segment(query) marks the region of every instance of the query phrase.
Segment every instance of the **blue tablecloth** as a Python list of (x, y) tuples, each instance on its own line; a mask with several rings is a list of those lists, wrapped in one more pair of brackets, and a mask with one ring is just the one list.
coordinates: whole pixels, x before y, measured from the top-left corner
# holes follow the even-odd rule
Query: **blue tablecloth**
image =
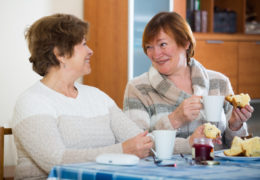
[(150, 157), (141, 160), (139, 164), (134, 166), (128, 166), (108, 165), (98, 164), (94, 162), (56, 166), (52, 169), (49, 175), (48, 180), (64, 179), (93, 180), (99, 180), (103, 179), (110, 180), (146, 180), (179, 179), (228, 179), (237, 180), (241, 179), (245, 180), (250, 179), (260, 179), (260, 161), (233, 161), (217, 158), (215, 160), (219, 161), (220, 165), (207, 166), (203, 165), (190, 165), (183, 159), (179, 156), (175, 155), (173, 158), (177, 165), (176, 167), (159, 167), (154, 164), (152, 158)]

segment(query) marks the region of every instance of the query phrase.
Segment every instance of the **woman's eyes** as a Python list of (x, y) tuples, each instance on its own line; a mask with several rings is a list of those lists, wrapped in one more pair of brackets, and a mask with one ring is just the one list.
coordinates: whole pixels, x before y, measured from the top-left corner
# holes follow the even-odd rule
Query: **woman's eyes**
[(151, 47), (153, 46), (146, 46), (146, 50), (149, 49), (153, 48)]
[[(166, 47), (167, 43), (163, 42), (157, 45), (161, 47)], [(145, 46), (146, 50), (152, 49), (154, 47), (150, 45), (146, 45), (148, 46)]]
[(160, 46), (162, 47), (164, 47), (168, 44), (166, 43), (161, 43)]

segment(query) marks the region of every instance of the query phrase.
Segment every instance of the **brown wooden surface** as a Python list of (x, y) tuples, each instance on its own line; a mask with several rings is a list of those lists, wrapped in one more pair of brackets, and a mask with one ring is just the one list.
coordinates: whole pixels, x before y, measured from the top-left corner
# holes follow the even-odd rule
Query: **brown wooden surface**
[(194, 33), (195, 39), (198, 40), (221, 40), (236, 41), (234, 42), (241, 41), (256, 41), (256, 40), (260, 41), (260, 35), (256, 35), (242, 34), (229, 34), (213, 33)]
[(249, 94), (251, 98), (260, 98), (260, 44), (256, 44), (256, 42), (240, 42), (238, 51), (239, 53), (239, 72), (238, 74), (239, 92), (247, 93)]
[(237, 61), (238, 57), (237, 48), (238, 45), (237, 42), (227, 42), (223, 41), (223, 43), (219, 44), (211, 44), (204, 40), (197, 40), (197, 45), (195, 49), (195, 55), (194, 57), (203, 65), (208, 69), (214, 70), (222, 73), (229, 77), (230, 80), (233, 88), (234, 92), (237, 92), (237, 66), (238, 68)]
[(13, 177), (14, 173), (14, 172), (13, 168), (9, 167), (4, 167), (4, 136), (6, 135), (10, 135), (12, 134), (12, 130), (13, 129), (9, 128), (0, 127), (0, 179), (3, 179), (5, 177)]
[(174, 0), (174, 6), (173, 11), (179, 14), (185, 19), (186, 19), (186, 0)]
[(128, 0), (84, 0), (84, 19), (90, 23), (90, 32), (88, 44), (94, 52), (90, 62), (92, 69), (92, 71), (90, 75), (85, 76), (83, 81), (85, 85), (86, 84), (97, 87), (105, 92), (122, 108), (124, 91), (127, 81), (127, 70), (128, 58), (127, 54), (128, 42)]

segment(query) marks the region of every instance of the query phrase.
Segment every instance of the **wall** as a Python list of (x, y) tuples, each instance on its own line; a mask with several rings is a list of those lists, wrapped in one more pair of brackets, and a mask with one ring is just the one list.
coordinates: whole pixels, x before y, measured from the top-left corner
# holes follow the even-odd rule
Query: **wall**
[[(0, 125), (8, 126), (8, 124), (11, 119), (13, 110), (17, 97), (27, 88), (41, 77), (32, 71), (31, 64), (28, 59), (29, 55), (26, 42), (24, 38), (24, 30), (35, 21), (41, 17), (55, 13), (68, 13), (76, 15), (78, 17), (83, 18), (83, 0), (12, 0), (0, 0), (0, 20), (1, 24), (0, 33), (0, 95)], [(15, 160), (15, 153), (5, 149), (5, 164), (14, 164)], [(6, 138), (5, 147), (14, 149), (11, 139)]]

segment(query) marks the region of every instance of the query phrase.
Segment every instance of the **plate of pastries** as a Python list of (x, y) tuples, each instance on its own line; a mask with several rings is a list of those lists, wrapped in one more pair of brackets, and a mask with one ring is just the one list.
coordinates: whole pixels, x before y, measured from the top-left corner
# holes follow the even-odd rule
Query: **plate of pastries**
[(230, 149), (228, 149), (216, 152), (215, 155), (215, 156), (220, 157), (231, 160), (237, 160), (241, 161), (246, 160), (260, 160), (260, 137), (256, 136), (254, 137), (253, 138), (252, 135), (245, 137), (240, 137), (236, 136), (233, 138), (232, 143)]

